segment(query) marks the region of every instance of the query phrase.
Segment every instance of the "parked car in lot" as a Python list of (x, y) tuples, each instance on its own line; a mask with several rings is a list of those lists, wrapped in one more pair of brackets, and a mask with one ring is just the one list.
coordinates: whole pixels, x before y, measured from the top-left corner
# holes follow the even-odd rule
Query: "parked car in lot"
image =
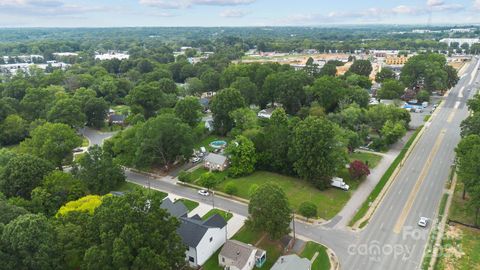
[(199, 194), (203, 196), (209, 196), (210, 194), (207, 190), (203, 189), (202, 189), (198, 191), (198, 195)]
[(419, 219), (418, 224), (419, 226), (424, 228), (428, 226), (429, 222), (429, 219), (426, 217), (420, 217), (420, 221)]

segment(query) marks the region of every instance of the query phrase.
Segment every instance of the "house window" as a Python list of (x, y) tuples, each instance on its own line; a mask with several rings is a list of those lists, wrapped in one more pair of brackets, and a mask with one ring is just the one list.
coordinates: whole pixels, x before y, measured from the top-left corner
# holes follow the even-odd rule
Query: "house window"
[(225, 258), (223, 256), (222, 258), (222, 262), (225, 262)]
[(189, 257), (189, 261), (191, 262), (195, 262), (194, 258), (190, 256)]
[(213, 237), (210, 237), (209, 241), (210, 240), (211, 243), (213, 241)]

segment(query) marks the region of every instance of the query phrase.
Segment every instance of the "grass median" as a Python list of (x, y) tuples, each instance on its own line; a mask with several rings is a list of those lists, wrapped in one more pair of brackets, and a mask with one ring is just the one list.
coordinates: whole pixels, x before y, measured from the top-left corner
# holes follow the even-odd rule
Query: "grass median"
[[(422, 126), (415, 131), (403, 148), (399, 154), (395, 159), (372, 191), (367, 199), (362, 205), (350, 222), (348, 226), (352, 226), (366, 214), (372, 202), (376, 199), (391, 177), (393, 173), (405, 156), (408, 150), (411, 146), (421, 130), (424, 127)], [(365, 226), (368, 222), (363, 222), (361, 227)]]

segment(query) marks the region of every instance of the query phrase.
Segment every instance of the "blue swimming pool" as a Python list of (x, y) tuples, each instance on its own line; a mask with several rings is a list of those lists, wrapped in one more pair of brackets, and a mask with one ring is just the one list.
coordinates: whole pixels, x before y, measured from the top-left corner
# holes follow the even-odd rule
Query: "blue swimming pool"
[(225, 148), (227, 144), (227, 142), (222, 140), (215, 140), (217, 141), (212, 141), (210, 144), (211, 147), (217, 149)]

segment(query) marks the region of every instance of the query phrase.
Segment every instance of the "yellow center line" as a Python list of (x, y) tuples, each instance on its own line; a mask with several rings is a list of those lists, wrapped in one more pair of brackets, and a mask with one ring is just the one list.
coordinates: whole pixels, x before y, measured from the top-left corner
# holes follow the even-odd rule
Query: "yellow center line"
[(433, 158), (437, 153), (440, 148), (442, 142), (444, 138), (446, 130), (444, 128), (437, 137), (435, 144), (426, 161), (412, 191), (411, 192), (403, 209), (396, 223), (393, 231), (398, 234), (400, 233), (403, 226), (416, 198), (420, 188), (432, 164)]
[(448, 123), (451, 123), (452, 122), (455, 115), (455, 109), (454, 111), (453, 109), (449, 115), (448, 119), (447, 120)]

